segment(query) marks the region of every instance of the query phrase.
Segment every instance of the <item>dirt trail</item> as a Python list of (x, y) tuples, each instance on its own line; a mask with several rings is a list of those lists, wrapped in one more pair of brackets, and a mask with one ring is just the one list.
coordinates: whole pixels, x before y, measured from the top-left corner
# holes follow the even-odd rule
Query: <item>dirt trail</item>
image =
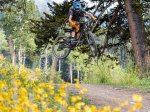
[[(139, 94), (143, 96), (143, 108), (139, 111), (142, 112), (150, 112), (150, 93), (145, 93), (141, 91), (135, 90), (123, 89), (123, 88), (107, 86), (105, 85), (93, 85), (89, 84), (91, 85), (83, 85), (81, 86), (88, 89), (88, 92), (85, 93), (85, 97), (89, 99), (96, 105), (99, 107), (109, 106), (107, 105), (114, 107), (118, 107), (121, 102), (127, 101), (131, 102), (129, 103), (132, 104), (135, 102), (132, 102), (132, 95), (135, 94)], [(122, 112), (128, 112), (127, 110), (128, 107), (121, 111)], [(73, 91), (73, 88), (72, 89)]]

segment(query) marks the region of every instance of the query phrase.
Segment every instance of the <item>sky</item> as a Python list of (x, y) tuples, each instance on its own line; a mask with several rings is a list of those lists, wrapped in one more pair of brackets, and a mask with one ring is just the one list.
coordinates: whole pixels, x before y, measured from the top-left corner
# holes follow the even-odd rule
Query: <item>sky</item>
[(49, 10), (49, 9), (47, 5), (47, 2), (52, 2), (52, 0), (34, 0), (36, 5), (37, 5), (38, 8), (41, 15), (44, 13), (42, 12), (47, 12), (48, 14)]
[[(47, 2), (51, 2), (54, 1), (58, 3), (61, 3), (65, 0), (34, 0), (36, 5), (37, 5), (38, 8), (41, 15), (44, 13), (42, 12), (47, 12), (48, 14), (49, 10), (49, 9), (47, 5)], [(89, 0), (83, 0), (88, 3), (88, 6), (91, 6), (92, 4), (93, 3), (89, 2)], [(69, 1), (71, 0), (67, 0)]]
[[(45, 12), (49, 13), (49, 9), (47, 5), (47, 2), (50, 2), (54, 1), (58, 3), (61, 3), (65, 0), (35, 0), (35, 3), (37, 6), (41, 15), (43, 15), (43, 12)], [(90, 6), (93, 6), (94, 3), (93, 3), (88, 0), (83, 0), (89, 4), (86, 5)], [(113, 7), (116, 5), (112, 5), (109, 9), (109, 10)], [(71, 0), (67, 0), (69, 1)]]
[[(51, 0), (57, 2), (57, 3), (61, 3), (65, 0)], [(85, 2), (89, 2), (89, 0), (84, 0)], [(71, 0), (67, 0), (69, 1)]]
[[(85, 0), (83, 1), (87, 2), (90, 7), (93, 3), (88, 0)], [(65, 0), (51, 0), (54, 1), (58, 3), (61, 3)], [(67, 0), (69, 1), (71, 0)]]

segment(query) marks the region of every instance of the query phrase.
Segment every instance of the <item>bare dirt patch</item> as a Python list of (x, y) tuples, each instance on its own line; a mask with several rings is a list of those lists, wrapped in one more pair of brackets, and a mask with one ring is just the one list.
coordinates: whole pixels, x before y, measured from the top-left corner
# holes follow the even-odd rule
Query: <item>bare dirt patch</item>
[[(132, 100), (132, 95), (135, 94), (139, 94), (143, 96), (143, 108), (138, 112), (150, 112), (150, 93), (146, 93), (142, 91), (136, 90), (127, 89), (116, 87), (109, 86), (105, 85), (90, 85), (92, 84), (86, 85), (85, 84), (81, 86), (83, 87), (81, 88), (86, 88), (88, 89), (88, 93), (87, 91), (84, 96), (92, 101), (97, 107), (101, 108), (105, 106), (118, 107), (121, 103), (125, 101), (129, 101), (131, 105), (132, 104), (135, 103)], [(127, 107), (125, 108), (120, 112), (128, 112), (128, 107)], [(70, 90), (75, 90), (74, 87), (75, 86), (71, 86)]]

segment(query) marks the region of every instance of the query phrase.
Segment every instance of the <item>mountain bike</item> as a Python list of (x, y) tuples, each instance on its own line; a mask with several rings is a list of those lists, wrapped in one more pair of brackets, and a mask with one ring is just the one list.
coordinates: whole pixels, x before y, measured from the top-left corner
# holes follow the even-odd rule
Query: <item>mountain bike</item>
[(62, 29), (59, 31), (64, 33), (59, 33), (59, 34), (54, 41), (52, 48), (52, 51), (56, 58), (57, 57), (59, 59), (63, 59), (67, 57), (70, 53), (72, 49), (73, 51), (78, 45), (78, 47), (86, 49), (86, 52), (91, 56), (96, 56), (97, 54), (97, 46), (95, 40), (95, 35), (91, 32), (92, 24), (93, 26), (94, 22), (96, 22), (91, 19), (86, 17), (83, 18), (81, 18), (80, 22), (79, 20), (80, 28), (80, 36), (78, 40), (74, 41), (74, 39), (70, 37), (72, 30), (73, 29), (67, 29), (62, 26), (60, 29)]

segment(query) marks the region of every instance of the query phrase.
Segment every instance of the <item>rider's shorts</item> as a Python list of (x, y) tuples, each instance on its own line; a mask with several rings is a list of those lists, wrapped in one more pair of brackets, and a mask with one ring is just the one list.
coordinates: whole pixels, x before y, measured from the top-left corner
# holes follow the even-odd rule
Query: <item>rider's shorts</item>
[(70, 23), (70, 25), (75, 32), (79, 32), (80, 28), (80, 25), (76, 23), (78, 22), (76, 21), (71, 21), (75, 23), (75, 25), (71, 25)]

